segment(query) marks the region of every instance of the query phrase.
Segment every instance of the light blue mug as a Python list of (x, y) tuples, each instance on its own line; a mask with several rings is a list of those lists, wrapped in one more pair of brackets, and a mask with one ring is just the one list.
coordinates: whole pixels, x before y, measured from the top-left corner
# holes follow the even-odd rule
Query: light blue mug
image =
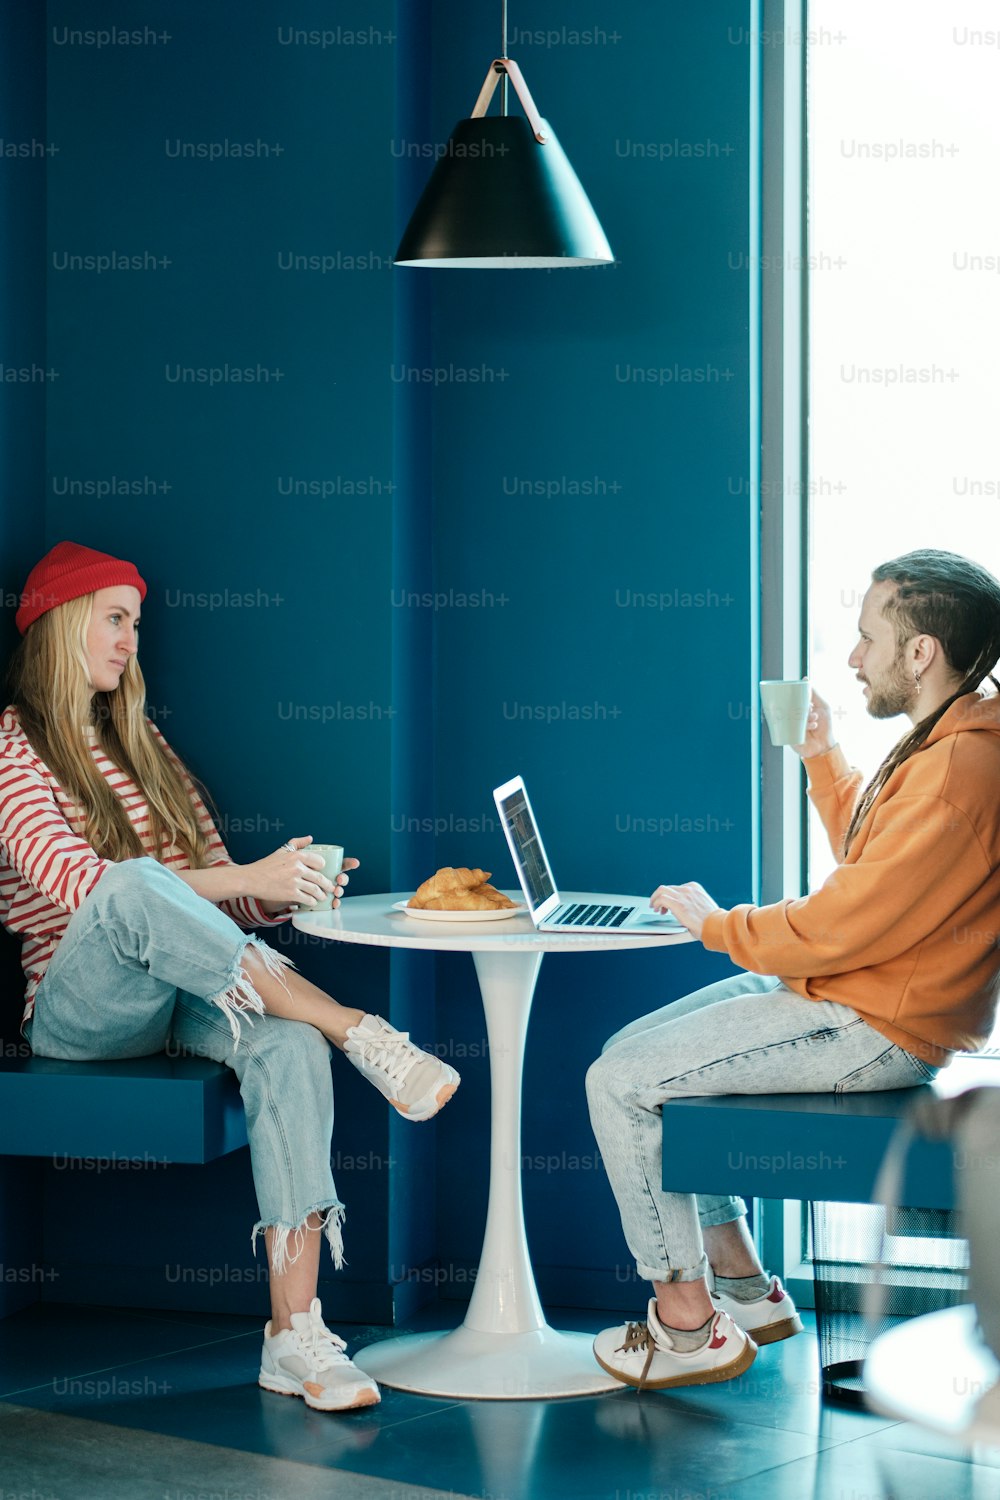
[[(315, 853), (323, 856), (323, 866), (322, 873), (331, 881), (336, 883), (336, 878), (341, 872), (343, 864), (344, 850), (342, 846), (318, 843), (314, 843), (307, 846), (301, 853)], [(319, 899), (315, 905), (300, 904), (299, 909), (304, 912), (329, 911), (333, 909), (333, 901), (337, 893), (335, 889), (333, 893)], [(320, 874), (310, 867), (311, 873)]]

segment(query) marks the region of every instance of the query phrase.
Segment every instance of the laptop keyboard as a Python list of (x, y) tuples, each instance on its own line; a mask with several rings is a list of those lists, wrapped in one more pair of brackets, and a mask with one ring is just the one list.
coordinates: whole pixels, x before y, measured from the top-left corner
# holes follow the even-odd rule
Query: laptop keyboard
[(599, 927), (619, 927), (635, 909), (630, 906), (621, 906), (577, 903), (569, 906), (558, 908), (550, 920), (564, 926)]

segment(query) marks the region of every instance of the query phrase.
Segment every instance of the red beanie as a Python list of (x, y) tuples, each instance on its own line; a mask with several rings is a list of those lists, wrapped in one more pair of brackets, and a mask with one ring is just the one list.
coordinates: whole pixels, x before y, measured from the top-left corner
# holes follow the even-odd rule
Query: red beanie
[(145, 598), (147, 586), (132, 563), (70, 541), (59, 542), (33, 569), (28, 577), (15, 618), (18, 630), (23, 635), (31, 624), (50, 609), (103, 588), (124, 584), (138, 589), (141, 599)]

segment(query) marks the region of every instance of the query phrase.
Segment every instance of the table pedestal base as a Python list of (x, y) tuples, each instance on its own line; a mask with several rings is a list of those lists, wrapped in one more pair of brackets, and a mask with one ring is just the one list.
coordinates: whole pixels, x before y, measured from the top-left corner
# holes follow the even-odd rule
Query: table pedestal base
[(509, 1334), (485, 1333), (463, 1326), (453, 1331), (393, 1337), (368, 1346), (354, 1356), (354, 1362), (375, 1380), (390, 1387), (434, 1396), (498, 1400), (582, 1396), (626, 1388), (599, 1368), (592, 1353), (593, 1335), (560, 1332), (546, 1326), (526, 1332)]

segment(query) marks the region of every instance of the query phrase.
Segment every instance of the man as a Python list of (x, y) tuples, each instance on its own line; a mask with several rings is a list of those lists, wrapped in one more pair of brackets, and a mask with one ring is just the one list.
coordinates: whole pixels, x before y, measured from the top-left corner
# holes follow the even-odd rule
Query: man
[(660, 885), (650, 899), (659, 910), (669, 908), (709, 950), (727, 953), (746, 972), (696, 992), (626, 1027), (611, 1038), (586, 1077), (591, 1118), (640, 1276), (654, 1283), (646, 1321), (606, 1330), (594, 1341), (597, 1362), (627, 1384), (655, 1388), (729, 1380), (750, 1366), (758, 1344), (789, 1337), (803, 1326), (779, 1280), (764, 1274), (747, 1230), (743, 1200), (663, 1192), (661, 1106), (666, 1098), (709, 1094), (874, 1090), (915, 1085), (933, 1077), (955, 1052), (984, 1046), (995, 1020), (1000, 981), (1000, 693), (981, 691), (1000, 658), (1000, 583), (980, 565), (948, 552), (919, 550), (877, 567), (861, 608), (858, 643), (849, 657), (874, 718), (906, 714), (912, 725), (864, 789), (834, 740), (829, 706), (814, 693), (805, 741), (795, 748), (806, 766), (810, 792), (840, 863), (816, 893), (764, 907), (741, 905), (724, 911), (699, 884)]

